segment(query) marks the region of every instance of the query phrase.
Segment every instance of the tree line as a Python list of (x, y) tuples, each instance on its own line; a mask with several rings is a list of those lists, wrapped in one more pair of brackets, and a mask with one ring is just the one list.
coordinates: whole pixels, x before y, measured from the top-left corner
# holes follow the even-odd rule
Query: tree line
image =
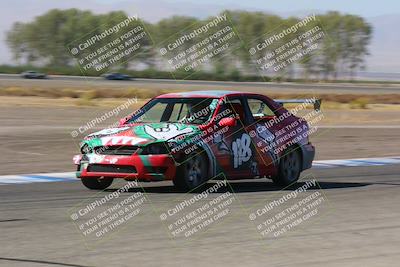
[[(94, 31), (101, 32), (128, 18), (127, 14), (122, 11), (115, 11), (104, 14), (95, 14), (89, 11), (74, 9), (63, 10), (53, 9), (29, 22), (25, 23), (16, 22), (7, 33), (6, 41), (13, 54), (15, 60), (21, 64), (38, 65), (56, 69), (76, 68), (76, 61), (67, 48), (73, 40), (77, 40)], [(313, 53), (296, 63), (297, 74), (305, 79), (336, 79), (339, 73), (347, 72), (353, 77), (357, 71), (365, 67), (365, 58), (368, 53), (368, 45), (371, 39), (372, 27), (361, 17), (332, 11), (324, 14), (316, 15), (317, 20), (312, 24), (321, 26), (327, 37), (321, 41), (318, 53)], [(201, 69), (201, 73), (212, 73), (216, 76), (236, 80), (241, 76), (258, 77), (257, 72), (247, 47), (265, 34), (273, 31), (278, 28), (289, 27), (299, 22), (302, 18), (292, 17), (286, 18), (261, 12), (233, 11), (227, 11), (220, 12), (228, 15), (231, 24), (240, 38), (240, 48), (233, 51), (229, 51), (223, 56), (211, 61), (208, 70)], [(183, 34), (192, 30), (194, 25), (203, 25), (214, 18), (199, 19), (187, 16), (174, 16), (159, 21), (155, 23), (141, 22), (151, 37), (153, 44), (147, 42), (141, 54), (117, 67), (121, 70), (126, 70), (139, 64), (146, 69), (148, 74), (165, 71), (160, 63), (159, 44), (178, 33)], [(290, 68), (284, 72), (279, 72), (278, 76), (288, 79), (293, 78), (293, 73)], [(193, 44), (189, 42), (184, 49)], [(123, 31), (115, 34), (123, 34)]]

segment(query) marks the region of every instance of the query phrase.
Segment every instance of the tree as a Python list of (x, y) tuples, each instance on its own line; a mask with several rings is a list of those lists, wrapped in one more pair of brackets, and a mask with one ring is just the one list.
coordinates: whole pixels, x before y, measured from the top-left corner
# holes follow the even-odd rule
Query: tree
[(367, 48), (371, 38), (372, 30), (371, 26), (364, 21), (361, 17), (349, 15), (344, 16), (344, 27), (347, 34), (342, 42), (345, 46), (346, 52), (343, 56), (343, 59), (348, 68), (350, 73), (351, 79), (354, 79), (355, 71), (357, 69), (364, 69), (364, 60), (365, 56), (369, 54)]
[[(338, 12), (330, 12), (317, 16), (318, 20), (298, 29), (297, 33), (292, 33), (268, 45), (267, 49), (257, 50), (254, 55), (250, 55), (249, 49), (259, 43), (272, 34), (277, 33), (294, 25), (302, 19), (296, 17), (284, 18), (274, 15), (261, 12), (233, 11), (225, 10), (218, 15), (226, 14), (229, 20), (216, 27), (211, 27), (208, 32), (176, 44), (176, 48), (168, 50), (168, 58), (174, 57), (221, 29), (222, 24), (231, 26), (235, 33), (235, 37), (229, 40), (229, 48), (212, 57), (208, 63), (199, 65), (195, 70), (204, 69), (205, 64), (211, 70), (220, 72), (220, 77), (234, 71), (236, 76), (237, 69), (247, 74), (254, 74), (254, 59), (263, 57), (267, 50), (272, 51), (291, 41), (295, 37), (316, 26), (320, 27), (325, 34), (324, 38), (318, 42), (319, 46), (317, 52), (310, 53), (276, 73), (272, 72), (267, 73), (291, 78), (300, 65), (305, 77), (316, 76), (324, 79), (337, 78), (338, 73), (348, 71), (353, 79), (357, 70), (364, 68), (364, 59), (368, 52), (367, 48), (371, 38), (372, 30), (371, 26), (361, 17), (352, 15), (343, 15)], [(63, 10), (53, 9), (27, 23), (15, 23), (7, 35), (6, 41), (12, 52), (15, 59), (21, 62), (34, 63), (39, 63), (54, 67), (73, 66), (76, 62), (72, 55), (70, 50), (91, 36), (100, 34), (129, 17), (122, 11), (115, 11), (104, 14), (94, 14), (89, 11), (74, 9)], [(146, 37), (140, 41), (141, 45), (140, 50), (125, 58), (119, 62), (119, 67), (125, 69), (134, 63), (143, 63), (150, 68), (156, 68), (158, 62), (163, 62), (163, 57), (160, 53), (159, 49), (173, 43), (181, 36), (189, 33), (214, 19), (214, 16), (201, 20), (193, 17), (179, 16), (174, 16), (152, 24), (139, 21), (132, 21), (129, 27), (125, 27), (118, 32), (104, 38), (83, 50), (85, 54), (95, 53), (100, 48), (106, 45), (138, 25), (144, 26), (146, 33)], [(204, 48), (204, 44), (190, 51), (184, 57), (194, 53)]]

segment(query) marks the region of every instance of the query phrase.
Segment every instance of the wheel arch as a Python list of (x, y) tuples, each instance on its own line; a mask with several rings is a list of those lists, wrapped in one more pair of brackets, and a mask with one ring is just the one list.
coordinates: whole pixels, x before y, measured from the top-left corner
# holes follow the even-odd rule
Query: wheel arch
[(294, 145), (296, 150), (297, 148), (300, 152), (301, 161), (302, 171), (303, 171), (312, 167), (312, 162), (314, 158), (315, 154), (315, 152), (314, 150), (310, 151), (307, 147), (311, 144), (303, 145), (297, 143)]
[(304, 150), (301, 144), (297, 143), (296, 143), (292, 145), (291, 146), (284, 150), (284, 152), (282, 156), (292, 152), (293, 151), (298, 151), (300, 156), (301, 169), (304, 170)]

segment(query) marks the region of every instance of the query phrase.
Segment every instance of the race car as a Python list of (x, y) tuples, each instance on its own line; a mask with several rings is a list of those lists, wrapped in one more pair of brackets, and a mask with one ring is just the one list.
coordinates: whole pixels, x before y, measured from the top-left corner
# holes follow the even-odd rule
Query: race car
[(28, 79), (43, 79), (47, 78), (47, 75), (45, 73), (41, 73), (34, 71), (26, 71), (21, 73), (21, 77)]
[(128, 75), (120, 73), (105, 73), (107, 74), (103, 74), (102, 77), (108, 80), (131, 80), (132, 78)]
[[(311, 167), (316, 150), (309, 140), (309, 126), (305, 119), (295, 116), (284, 107), (285, 100), (275, 101), (268, 97), (260, 94), (234, 91), (193, 91), (180, 93), (171, 93), (158, 96), (150, 100), (140, 109), (120, 120), (118, 127), (105, 129), (88, 135), (80, 142), (81, 154), (74, 156), (73, 160), (77, 167), (76, 175), (88, 189), (102, 190), (110, 186), (115, 178), (128, 180), (157, 181), (171, 180), (174, 185), (184, 190), (191, 190), (199, 187), (211, 179), (239, 179), (270, 178), (278, 185), (285, 186), (296, 182), (301, 172)], [(316, 100), (287, 100), (287, 102), (308, 103), (319, 109), (320, 102)]]

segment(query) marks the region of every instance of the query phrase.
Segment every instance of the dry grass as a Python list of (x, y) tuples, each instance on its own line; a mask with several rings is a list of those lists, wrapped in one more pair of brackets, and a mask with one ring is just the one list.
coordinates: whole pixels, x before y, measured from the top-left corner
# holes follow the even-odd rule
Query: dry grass
[[(101, 88), (92, 89), (84, 88), (37, 88), (15, 87), (0, 88), (0, 96), (9, 96), (26, 98), (27, 97), (36, 97), (54, 99), (71, 99), (74, 105), (83, 106), (92, 106), (102, 104), (100, 100), (113, 99), (125, 99), (129, 98), (148, 99), (169, 92), (178, 92), (179, 90), (148, 89), (140, 88), (117, 89)], [(366, 109), (375, 104), (400, 104), (400, 94), (380, 94), (359, 96), (359, 94), (320, 94), (316, 95), (310, 94), (276, 93), (267, 95), (272, 98), (306, 98), (315, 97), (323, 99), (323, 108), (329, 106), (330, 108), (347, 109)]]
[[(96, 109), (100, 108), (113, 108), (125, 103), (128, 99), (118, 98), (108, 98), (85, 101), (80, 98), (58, 98), (32, 97), (5, 96), (0, 96), (0, 107), (39, 107), (43, 108), (62, 107), (72, 107), (81, 108), (87, 107)], [(132, 109), (137, 109), (141, 107), (148, 100), (140, 100), (139, 98), (138, 102), (131, 105)]]
[[(333, 102), (325, 102), (322, 106), (324, 117), (321, 122), (317, 123), (319, 125), (400, 125), (400, 105), (386, 104), (369, 104), (367, 109), (351, 109), (350, 104)], [(7, 110), (10, 108), (16, 108), (22, 110), (33, 108), (39, 108), (42, 110), (48, 110), (48, 112), (53, 112), (53, 110), (65, 109), (82, 110), (82, 114), (86, 114), (89, 109), (95, 112), (102, 112), (126, 103), (126, 99), (118, 98), (109, 98), (95, 99), (88, 103), (82, 103), (80, 98), (58, 98), (30, 97), (8, 96), (0, 96), (0, 109)], [(137, 110), (148, 100), (143, 98), (130, 106), (130, 110)]]
[(368, 108), (369, 100), (368, 98), (362, 97), (360, 98), (355, 99), (350, 102), (350, 108), (355, 109), (366, 109)]
[(0, 96), (20, 96), (24, 97), (29, 96), (41, 97), (54, 98), (60, 98), (64, 97), (73, 98), (82, 98), (85, 100), (89, 100), (105, 98), (131, 98), (136, 97), (142, 99), (151, 98), (168, 92), (161, 90), (154, 90), (133, 88), (129, 88), (126, 90), (111, 90), (106, 88), (102, 89), (98, 89), (74, 88), (37, 88), (15, 87), (7, 87), (5, 88), (0, 88)]
[(359, 94), (268, 94), (269, 97), (274, 98), (307, 98), (312, 97), (321, 98), (323, 101), (323, 105), (327, 102), (343, 103), (350, 104), (352, 103), (355, 107), (360, 108), (366, 108), (370, 104), (400, 104), (400, 94), (377, 94), (365, 95), (361, 97)]

